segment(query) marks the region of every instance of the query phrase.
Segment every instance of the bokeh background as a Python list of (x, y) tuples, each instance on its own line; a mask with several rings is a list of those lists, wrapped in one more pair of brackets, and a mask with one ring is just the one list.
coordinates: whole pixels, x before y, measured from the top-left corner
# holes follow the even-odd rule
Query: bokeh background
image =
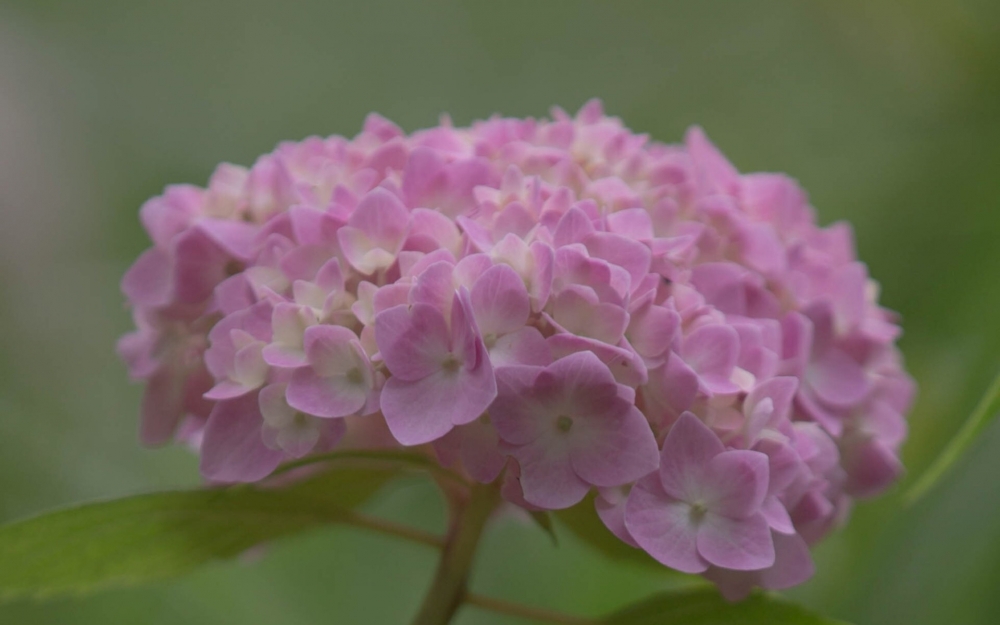
[[(904, 455), (912, 476), (919, 473), (962, 421), (1000, 364), (1000, 3), (995, 0), (831, 0), (827, 2), (382, 2), (175, 0), (157, 3), (128, 0), (0, 0), (0, 522), (71, 502), (197, 484), (196, 459), (181, 449), (142, 450), (135, 438), (139, 389), (130, 385), (113, 352), (114, 339), (131, 325), (116, 285), (125, 268), (148, 243), (137, 222), (138, 205), (173, 181), (203, 184), (219, 160), (246, 164), (281, 140), (316, 134), (356, 134), (367, 111), (378, 111), (410, 130), (434, 124), (443, 111), (462, 124), (495, 113), (542, 117), (554, 103), (573, 110), (594, 95), (631, 127), (663, 141), (678, 141), (687, 125), (699, 122), (742, 171), (788, 171), (806, 186), (824, 224), (844, 218), (854, 223), (861, 256), (883, 286), (883, 302), (904, 316), (903, 350), (922, 388)], [(818, 549), (819, 572), (813, 581), (790, 594), (811, 606), (860, 625), (1000, 623), (1000, 426), (993, 426), (944, 483), (919, 505), (905, 510), (896, 493), (858, 508), (852, 522)], [(218, 563), (182, 580), (77, 599), (0, 605), (0, 624), (234, 624), (405, 623), (430, 579), (435, 557), (427, 550), (353, 530), (330, 529), (279, 542), (253, 562)], [(512, 517), (489, 534), (474, 581), (476, 591), (584, 614), (599, 613), (663, 587), (656, 573), (602, 560), (563, 532), (557, 548), (537, 529)], [(437, 528), (444, 517), (432, 488), (406, 481), (371, 504), (371, 511)], [(468, 609), (459, 620), (466, 625), (514, 622)]]

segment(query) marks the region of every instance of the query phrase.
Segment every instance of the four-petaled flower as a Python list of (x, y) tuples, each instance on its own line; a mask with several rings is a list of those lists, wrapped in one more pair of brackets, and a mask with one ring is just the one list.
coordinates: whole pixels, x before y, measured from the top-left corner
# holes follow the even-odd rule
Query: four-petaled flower
[(630, 534), (642, 548), (663, 564), (684, 572), (701, 574), (712, 565), (735, 570), (754, 570), (770, 567), (775, 561), (774, 547), (767, 521), (760, 509), (767, 493), (768, 479), (768, 458), (760, 452), (745, 450), (727, 450), (714, 432), (691, 413), (684, 413), (672, 427), (662, 448), (659, 471), (640, 480), (631, 491), (626, 507), (625, 524)]
[(526, 500), (533, 505), (554, 509), (567, 507), (578, 503), (592, 486), (607, 487), (618, 486), (637, 479), (655, 469), (658, 461), (655, 438), (645, 418), (628, 396), (627, 388), (618, 384), (607, 367), (591, 352), (580, 352), (562, 358), (545, 368), (528, 366), (506, 367), (498, 370), (500, 393), (490, 410), (490, 415), (503, 442), (520, 466), (520, 481)]
[(453, 299), (449, 319), (437, 308), (428, 304), (398, 305), (381, 312), (375, 318), (375, 337), (381, 356), (392, 375), (386, 382), (381, 395), (381, 408), (392, 434), (404, 445), (415, 445), (429, 442), (441, 437), (455, 426), (471, 422), (483, 414), (497, 394), (496, 379), (483, 342), (470, 311), (468, 292), (464, 287)]

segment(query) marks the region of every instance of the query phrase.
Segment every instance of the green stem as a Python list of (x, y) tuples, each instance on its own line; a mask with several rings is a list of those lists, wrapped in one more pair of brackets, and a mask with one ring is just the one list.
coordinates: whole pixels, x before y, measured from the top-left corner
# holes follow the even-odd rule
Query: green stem
[(912, 505), (931, 489), (971, 445), (1000, 412), (1000, 373), (998, 373), (988, 390), (980, 400), (967, 420), (939, 455), (905, 495), (905, 502)]
[(440, 549), (444, 546), (444, 540), (439, 536), (413, 528), (351, 510), (345, 510), (342, 517), (337, 519), (345, 524), (425, 545)]
[(499, 488), (497, 484), (485, 485), (476, 484), (472, 487), (467, 502), (453, 497), (451, 524), (440, 561), (430, 588), (412, 625), (445, 625), (449, 623), (465, 597), (469, 574), (477, 546), (487, 521), (499, 502)]
[(489, 611), (508, 615), (535, 622), (548, 623), (555, 625), (598, 625), (599, 621), (595, 620), (545, 609), (517, 604), (494, 598), (468, 593), (465, 598), (466, 603)]

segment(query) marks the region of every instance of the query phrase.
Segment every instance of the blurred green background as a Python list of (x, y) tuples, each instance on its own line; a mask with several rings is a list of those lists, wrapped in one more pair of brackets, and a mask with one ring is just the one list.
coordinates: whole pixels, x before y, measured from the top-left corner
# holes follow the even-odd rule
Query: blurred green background
[[(788, 171), (806, 186), (824, 224), (844, 218), (854, 223), (861, 255), (883, 287), (883, 302), (904, 316), (903, 350), (922, 388), (905, 454), (911, 476), (920, 472), (969, 411), (1000, 364), (1000, 9), (997, 0), (773, 2), (323, 2), (71, 0), (0, 0), (0, 522), (71, 502), (197, 484), (196, 459), (181, 449), (142, 450), (135, 441), (139, 388), (131, 386), (113, 353), (114, 340), (131, 325), (116, 284), (126, 267), (148, 243), (137, 222), (138, 205), (173, 181), (203, 184), (217, 161), (248, 164), (280, 140), (335, 133), (354, 136), (367, 112), (378, 111), (410, 130), (434, 124), (443, 111), (462, 124), (493, 113), (541, 117), (555, 103), (572, 111), (594, 95), (633, 129), (676, 142), (689, 124), (700, 123), (742, 171)], [(1000, 427), (994, 427), (933, 494), (912, 509), (902, 509), (897, 494), (858, 507), (851, 524), (818, 548), (818, 576), (791, 595), (817, 609), (862, 625), (1000, 623)], [(0, 623), (310, 624), (407, 622), (433, 572), (433, 553), (354, 530), (331, 529), (277, 543), (256, 561), (216, 564), (187, 579), (79, 599), (0, 605)], [(599, 613), (662, 587), (656, 574), (603, 560), (564, 534), (557, 549), (537, 529), (513, 517), (491, 532), (472, 585), (480, 592), (585, 614)], [(372, 511), (436, 528), (443, 518), (434, 490), (415, 482), (399, 484), (370, 506)], [(514, 622), (468, 609), (461, 624)]]

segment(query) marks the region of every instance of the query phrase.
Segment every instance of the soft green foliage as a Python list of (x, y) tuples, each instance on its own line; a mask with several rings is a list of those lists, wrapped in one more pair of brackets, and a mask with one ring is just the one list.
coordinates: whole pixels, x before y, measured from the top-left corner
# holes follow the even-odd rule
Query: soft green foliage
[(391, 465), (337, 468), (293, 485), (240, 486), (142, 495), (73, 507), (0, 527), (0, 597), (76, 594), (107, 587), (137, 584), (180, 575), (208, 562), (233, 557), (270, 540), (323, 525), (349, 520), (351, 509), (367, 499), (398, 471)]
[(1000, 413), (1000, 374), (998, 374), (965, 423), (932, 464), (921, 476), (907, 493), (906, 498), (908, 503), (914, 503), (929, 491), (978, 438), (986, 428)]
[(601, 621), (607, 625), (843, 625), (844, 623), (813, 614), (801, 607), (769, 594), (757, 593), (739, 603), (730, 603), (723, 599), (714, 588), (701, 587), (693, 589), (673, 591), (662, 593), (624, 609)]

